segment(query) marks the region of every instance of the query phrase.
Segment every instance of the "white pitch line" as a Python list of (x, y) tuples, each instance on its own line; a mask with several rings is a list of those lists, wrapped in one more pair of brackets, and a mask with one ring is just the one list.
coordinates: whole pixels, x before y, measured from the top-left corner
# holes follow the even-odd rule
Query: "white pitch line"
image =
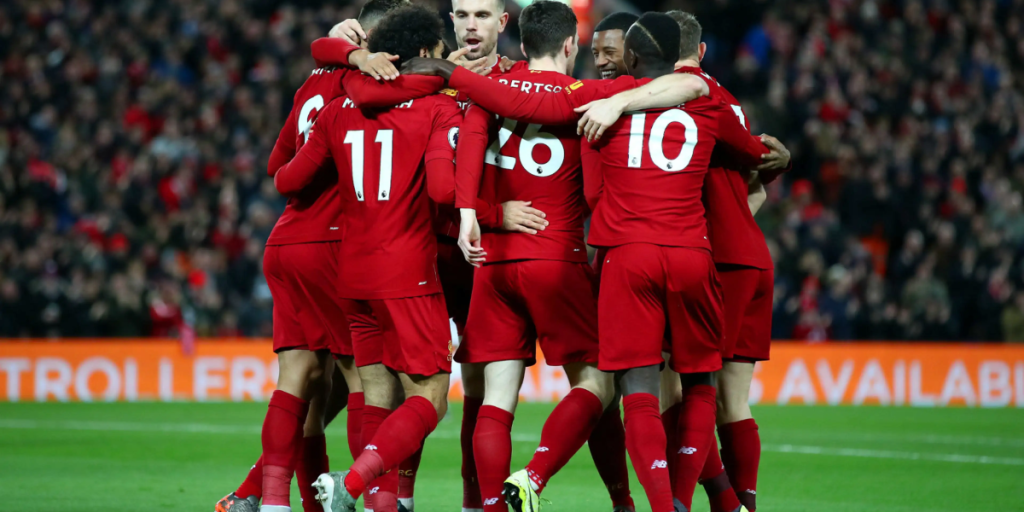
[(771, 432), (783, 438), (790, 437), (831, 439), (840, 437), (848, 440), (869, 441), (898, 442), (929, 444), (972, 445), (1006, 447), (1017, 448), (1024, 447), (1024, 439), (1016, 438), (987, 437), (979, 436), (933, 435), (910, 434), (906, 435), (892, 434), (874, 434), (851, 432), (832, 432), (826, 435), (818, 431), (796, 430), (775, 430)]
[(955, 454), (943, 454), (864, 449), (793, 445), (789, 444), (776, 445), (772, 444), (763, 444), (762, 451), (778, 453), (791, 453), (813, 455), (823, 455), (868, 458), (907, 460), (916, 460), (963, 463), (1024, 466), (1024, 458), (997, 457)]
[[(113, 431), (124, 432), (158, 432), (224, 434), (258, 434), (261, 430), (260, 425), (224, 425), (197, 423), (155, 423), (131, 422), (30, 420), (24, 419), (0, 419), (0, 429), (23, 430)], [(901, 460), (997, 465), (1024, 466), (1024, 458), (998, 457), (960, 454), (945, 454), (833, 447), (781, 444), (762, 444), (762, 452), (779, 453)], [(460, 432), (451, 429), (443, 429), (433, 432), (430, 437), (442, 439), (459, 439)], [(515, 434), (511, 437), (514, 442), (529, 443), (539, 442), (539, 436), (527, 434)], [(345, 437), (344, 429), (339, 432), (331, 432), (331, 437)]]

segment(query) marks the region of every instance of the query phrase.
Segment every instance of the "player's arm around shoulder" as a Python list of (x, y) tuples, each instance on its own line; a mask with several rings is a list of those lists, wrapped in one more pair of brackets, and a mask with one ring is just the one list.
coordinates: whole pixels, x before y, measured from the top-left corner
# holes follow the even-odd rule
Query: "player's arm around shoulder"
[(583, 114), (578, 124), (578, 133), (593, 141), (598, 140), (608, 128), (614, 124), (624, 112), (628, 111), (670, 107), (688, 102), (711, 93), (708, 83), (701, 77), (687, 73), (674, 73), (653, 80), (643, 85), (619, 92), (608, 98), (597, 100), (577, 108), (575, 112)]

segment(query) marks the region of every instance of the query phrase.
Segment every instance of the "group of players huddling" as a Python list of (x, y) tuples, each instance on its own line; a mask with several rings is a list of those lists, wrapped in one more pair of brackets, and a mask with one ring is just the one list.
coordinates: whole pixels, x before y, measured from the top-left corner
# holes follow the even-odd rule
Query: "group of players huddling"
[[(570, 7), (558, 1), (540, 0), (523, 9), (519, 22), (524, 63), (497, 56), (496, 41), (508, 19), (503, 0), (453, 0), (452, 18), (460, 48), (444, 58), (443, 23), (435, 11), (400, 0), (369, 0), (356, 20), (345, 20), (311, 46), (318, 66), (300, 89), (269, 160), (268, 173), (289, 202), (267, 243), (263, 266), (274, 300), (274, 345), (281, 371), (262, 429), (263, 453), (239, 488), (218, 502), (216, 512), (288, 512), (292, 475), (297, 477), (305, 511), (354, 512), (359, 496), (373, 512), (414, 511), (413, 488), (424, 441), (446, 412), (452, 360), (461, 363), (465, 400), (462, 422), (463, 512), (534, 511), (552, 478), (586, 442), (616, 512), (634, 511), (626, 465), (627, 452), (654, 512), (690, 511), (696, 483), (704, 484), (713, 512), (753, 511), (761, 442), (747, 402), (755, 361), (768, 359), (773, 283), (771, 258), (753, 215), (766, 197), (762, 186), (789, 168), (789, 152), (772, 136), (753, 136), (739, 102), (699, 67), (705, 50), (698, 21), (685, 12), (610, 15), (596, 26), (592, 49), (602, 80), (571, 78), (578, 51), (577, 19)], [(511, 427), (526, 367), (535, 363), (538, 340), (548, 365), (562, 366), (572, 388), (544, 424), (539, 447), (526, 468), (510, 474)], [(355, 463), (345, 472), (329, 472), (323, 428), (347, 404), (347, 440)], [(593, 267), (588, 261), (587, 243), (598, 250)]]

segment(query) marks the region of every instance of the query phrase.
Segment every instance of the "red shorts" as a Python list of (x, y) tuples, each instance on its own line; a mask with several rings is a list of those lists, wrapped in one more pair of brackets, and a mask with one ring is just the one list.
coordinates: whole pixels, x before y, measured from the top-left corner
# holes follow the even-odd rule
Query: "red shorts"
[(430, 376), (439, 373), (450, 373), (453, 344), (443, 294), (428, 295), (408, 298), (368, 300), (342, 299), (342, 306), (349, 322), (356, 365), (360, 367), (382, 363), (389, 368), (405, 374)]
[(732, 265), (721, 265), (718, 269), (724, 300), (724, 335), (721, 353), (723, 359), (740, 358), (750, 360), (768, 360), (770, 350), (774, 280), (773, 271)]
[(437, 268), (447, 307), (448, 315), (456, 325), (459, 333), (464, 332), (470, 305), (470, 299), (473, 286), (474, 269), (466, 260), (455, 240), (448, 237), (438, 236), (438, 261)]
[(539, 340), (547, 365), (560, 366), (575, 362), (598, 362), (597, 309), (593, 270), (588, 264), (553, 260), (526, 260), (486, 265), (476, 271), (469, 318), (464, 339), (456, 355), (456, 361), (463, 363), (478, 363), (509, 360), (526, 360), (530, 366), (536, 362), (536, 347)]
[(599, 298), (600, 370), (613, 371), (662, 364), (663, 340), (669, 339), (670, 367), (678, 373), (714, 372), (721, 368), (720, 347), (723, 317), (721, 292), (711, 255), (707, 250), (636, 243), (612, 248), (606, 253), (602, 267), (601, 286)]
[(291, 349), (320, 350), (329, 350), (337, 356), (352, 356), (352, 341), (336, 290), (339, 268), (340, 242), (333, 241), (265, 247), (263, 264), (264, 272), (273, 300), (273, 343), (275, 352)]

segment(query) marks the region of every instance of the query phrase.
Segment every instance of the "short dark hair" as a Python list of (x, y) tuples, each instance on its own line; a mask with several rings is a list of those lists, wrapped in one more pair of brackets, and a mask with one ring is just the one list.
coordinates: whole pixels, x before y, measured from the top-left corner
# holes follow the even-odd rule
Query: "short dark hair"
[(374, 29), (381, 19), (391, 11), (410, 4), (408, 0), (369, 0), (362, 8), (359, 13), (357, 20), (364, 31)]
[(654, 12), (649, 12), (640, 17), (626, 34), (626, 42), (634, 53), (646, 62), (660, 62), (671, 65), (679, 60), (679, 51), (680, 29), (675, 20), (665, 14)]
[(519, 20), (520, 35), (527, 58), (537, 58), (556, 55), (567, 38), (575, 37), (577, 33), (577, 19), (571, 7), (562, 2), (550, 0), (540, 0), (529, 5), (522, 11)]
[(386, 52), (398, 56), (399, 60), (395, 63), (396, 67), (410, 58), (418, 57), (421, 49), (433, 50), (443, 39), (444, 24), (436, 11), (417, 5), (409, 5), (392, 11), (382, 19), (375, 30), (373, 37), (369, 41), (368, 50), (372, 52)]
[(627, 12), (616, 12), (607, 16), (598, 23), (594, 28), (594, 32), (601, 32), (611, 30), (622, 30), (624, 34), (639, 18), (637, 15)]
[(680, 58), (684, 58), (698, 55), (701, 36), (702, 34), (702, 28), (699, 22), (693, 14), (679, 10), (673, 10), (666, 13), (676, 21), (680, 28)]

